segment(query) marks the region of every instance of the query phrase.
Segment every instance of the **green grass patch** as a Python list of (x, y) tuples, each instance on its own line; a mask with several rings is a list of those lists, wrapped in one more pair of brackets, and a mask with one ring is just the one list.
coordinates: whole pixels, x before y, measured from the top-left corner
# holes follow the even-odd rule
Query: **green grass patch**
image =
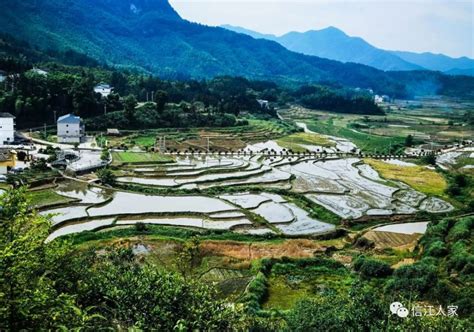
[[(300, 299), (319, 295), (331, 291), (339, 293), (348, 291), (355, 277), (349, 270), (340, 264), (331, 260), (322, 260), (315, 259), (314, 262), (309, 262), (309, 264), (303, 264), (299, 263), (307, 260), (297, 260), (293, 262), (285, 262), (277, 263), (273, 265), (271, 274), (268, 278), (268, 295), (263, 307), (265, 309), (274, 309), (287, 310), (292, 308)], [(323, 264), (327, 261), (330, 264)]]
[(447, 187), (447, 183), (444, 177), (435, 171), (422, 166), (403, 166), (391, 164), (378, 160), (370, 159), (366, 159), (365, 162), (379, 172), (380, 175), (386, 179), (401, 181), (407, 184), (416, 190), (430, 195), (445, 196), (445, 191)]
[(296, 152), (303, 152), (307, 150), (301, 145), (314, 145), (326, 147), (334, 147), (335, 143), (329, 140), (328, 138), (321, 135), (310, 133), (296, 133), (289, 135), (279, 139), (277, 141), (279, 145), (287, 149), (290, 149)]
[(306, 121), (309, 129), (315, 132), (323, 134), (345, 138), (351, 141), (359, 147), (363, 151), (369, 153), (384, 153), (395, 152), (394, 150), (399, 146), (403, 145), (405, 139), (401, 137), (387, 137), (376, 135), (367, 134), (347, 127), (347, 121), (334, 121), (339, 118), (332, 117), (323, 121), (312, 121), (310, 120)]
[(5, 190), (7, 190), (11, 188), (12, 187), (8, 184), (3, 182), (0, 182), (0, 189)]
[(195, 236), (200, 240), (217, 240), (228, 241), (251, 242), (280, 242), (283, 240), (279, 236), (270, 234), (263, 236), (259, 236), (240, 234), (228, 231), (212, 230), (197, 230), (178, 227), (154, 225), (144, 225), (143, 230), (136, 227), (130, 227), (117, 229), (105, 230), (98, 232), (91, 231), (68, 235), (62, 238), (67, 238), (77, 245), (95, 241), (99, 242), (116, 239), (120, 239), (141, 236), (151, 240), (156, 239), (165, 239), (183, 241)]
[(162, 163), (171, 162), (174, 160), (170, 157), (155, 153), (130, 152), (113, 152), (112, 155), (114, 163), (120, 164), (124, 164), (128, 163), (132, 164), (137, 163), (135, 164), (144, 163)]

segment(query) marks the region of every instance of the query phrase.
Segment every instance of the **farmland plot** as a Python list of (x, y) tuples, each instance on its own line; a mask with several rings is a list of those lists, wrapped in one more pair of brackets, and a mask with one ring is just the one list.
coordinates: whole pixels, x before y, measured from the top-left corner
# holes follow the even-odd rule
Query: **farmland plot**
[[(276, 228), (284, 234), (292, 236), (301, 235), (306, 235), (324, 233), (335, 229), (334, 225), (322, 222), (311, 218), (307, 212), (292, 203), (288, 203), (284, 198), (279, 195), (267, 193), (262, 193), (257, 195), (253, 194), (248, 194), (242, 193), (242, 194), (223, 196), (219, 196), (243, 207), (250, 208), (255, 207), (251, 211), (260, 215), (268, 221), (275, 224)], [(269, 228), (259, 228), (243, 229), (243, 233), (258, 235), (267, 234), (272, 232)]]
[[(66, 209), (58, 208), (40, 213), (54, 213), (53, 220), (55, 227), (54, 237), (87, 230), (91, 231), (107, 227), (132, 226), (141, 223), (197, 228), (227, 230), (247, 234), (262, 235), (272, 233), (291, 236), (303, 236), (326, 233), (334, 230), (336, 226), (322, 221), (333, 222), (339, 221), (338, 216), (344, 219), (356, 219), (365, 216), (385, 216), (395, 214), (413, 214), (420, 210), (436, 213), (451, 211), (453, 207), (438, 197), (428, 196), (436, 193), (416, 191), (436, 180), (434, 171), (401, 161), (381, 161), (331, 157), (319, 158), (312, 156), (296, 155), (286, 156), (286, 151), (274, 140), (247, 146), (252, 151), (270, 151), (279, 155), (265, 155), (236, 154), (181, 157), (161, 163), (122, 165), (117, 171), (119, 188), (149, 192), (167, 191), (168, 195), (153, 195), (119, 191), (112, 192), (94, 187), (87, 187), (77, 189), (60, 186), (56, 193), (78, 200), (76, 204)], [(325, 149), (353, 150), (355, 146), (346, 140), (324, 135), (329, 145)], [(294, 135), (296, 143), (291, 140), (282, 140), (286, 143), (299, 144), (306, 149), (308, 140), (322, 140), (321, 135), (313, 137), (307, 132), (305, 136)], [(422, 183), (411, 182), (413, 170), (421, 171), (426, 181)], [(183, 194), (184, 189), (202, 189), (204, 193)], [(127, 187), (126, 184), (138, 184), (134, 187)]]

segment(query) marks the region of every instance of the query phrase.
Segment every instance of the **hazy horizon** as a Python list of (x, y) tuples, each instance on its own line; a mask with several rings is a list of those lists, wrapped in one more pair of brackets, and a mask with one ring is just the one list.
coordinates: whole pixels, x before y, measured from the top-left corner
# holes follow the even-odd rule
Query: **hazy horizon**
[(310, 30), (318, 30), (333, 26), (351, 36), (360, 37), (376, 47), (388, 50), (438, 53), (458, 58), (464, 56), (474, 59), (474, 39), (473, 35), (474, 25), (474, 7), (472, 1), (426, 0), (404, 1), (393, 2), (342, 0), (329, 1), (325, 0), (301, 1), (263, 0), (254, 1), (244, 0), (170, 0), (171, 4), (182, 17), (191, 21), (213, 26), (228, 24), (267, 34), (282, 35), (291, 31), (304, 32)]

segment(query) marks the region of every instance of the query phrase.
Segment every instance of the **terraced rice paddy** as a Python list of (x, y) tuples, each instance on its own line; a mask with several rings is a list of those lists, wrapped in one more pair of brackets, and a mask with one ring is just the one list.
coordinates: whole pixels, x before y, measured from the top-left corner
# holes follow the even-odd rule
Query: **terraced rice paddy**
[[(136, 164), (123, 165), (118, 172), (122, 175), (117, 179), (121, 187), (127, 189), (129, 185), (156, 190), (167, 190), (167, 195), (155, 195), (132, 192), (106, 190), (96, 187), (75, 188), (70, 185), (60, 185), (55, 192), (67, 198), (74, 199), (76, 203), (66, 208), (56, 208), (41, 213), (52, 213), (55, 230), (51, 237), (100, 228), (134, 225), (138, 223), (169, 225), (198, 228), (230, 230), (241, 233), (260, 235), (270, 233), (292, 236), (311, 235), (331, 232), (336, 228), (334, 220), (326, 220), (324, 214), (314, 219), (314, 207), (341, 219), (357, 219), (364, 216), (383, 216), (395, 214), (410, 214), (422, 210), (435, 213), (451, 211), (452, 206), (441, 199), (417, 191), (416, 186), (410, 187), (408, 182), (386, 181), (387, 173), (377, 171), (382, 164), (387, 169), (410, 169), (417, 166), (384, 163), (370, 160), (365, 162), (357, 158), (323, 158), (303, 156), (229, 155), (212, 154), (214, 155), (178, 157), (172, 161), (140, 162)], [(283, 149), (276, 141), (249, 146), (257, 151)], [(295, 200), (288, 201), (281, 192), (298, 195), (308, 201), (300, 207)], [(198, 189), (197, 194), (182, 194), (191, 189)], [(244, 190), (249, 187), (254, 188), (251, 193)], [(206, 195), (207, 190), (212, 190), (213, 195)], [(431, 176), (431, 170), (422, 169)], [(271, 192), (277, 189), (279, 194)]]

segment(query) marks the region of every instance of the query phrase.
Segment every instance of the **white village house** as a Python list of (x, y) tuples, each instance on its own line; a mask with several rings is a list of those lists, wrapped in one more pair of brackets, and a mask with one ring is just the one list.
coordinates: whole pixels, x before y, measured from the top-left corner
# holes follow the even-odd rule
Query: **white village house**
[(390, 97), (386, 95), (375, 95), (374, 98), (374, 102), (378, 104), (381, 103), (388, 102), (390, 101)]
[(260, 107), (264, 109), (268, 109), (269, 107), (269, 102), (268, 100), (258, 99), (257, 100), (258, 104), (259, 102)]
[(0, 146), (5, 145), (11, 144), (14, 140), (15, 128), (15, 118), (12, 114), (8, 113), (0, 113)]
[(107, 84), (102, 83), (94, 87), (94, 92), (97, 93), (101, 94), (101, 96), (105, 98), (106, 97), (112, 93), (113, 87)]
[(38, 68), (34, 67), (36, 68), (31, 69), (31, 72), (35, 72), (33, 73), (43, 76), (47, 76), (48, 74), (48, 72), (42, 69)]
[(57, 120), (57, 135), (58, 143), (80, 143), (84, 141), (85, 133), (85, 128), (81, 118), (77, 116), (70, 114), (62, 116)]

